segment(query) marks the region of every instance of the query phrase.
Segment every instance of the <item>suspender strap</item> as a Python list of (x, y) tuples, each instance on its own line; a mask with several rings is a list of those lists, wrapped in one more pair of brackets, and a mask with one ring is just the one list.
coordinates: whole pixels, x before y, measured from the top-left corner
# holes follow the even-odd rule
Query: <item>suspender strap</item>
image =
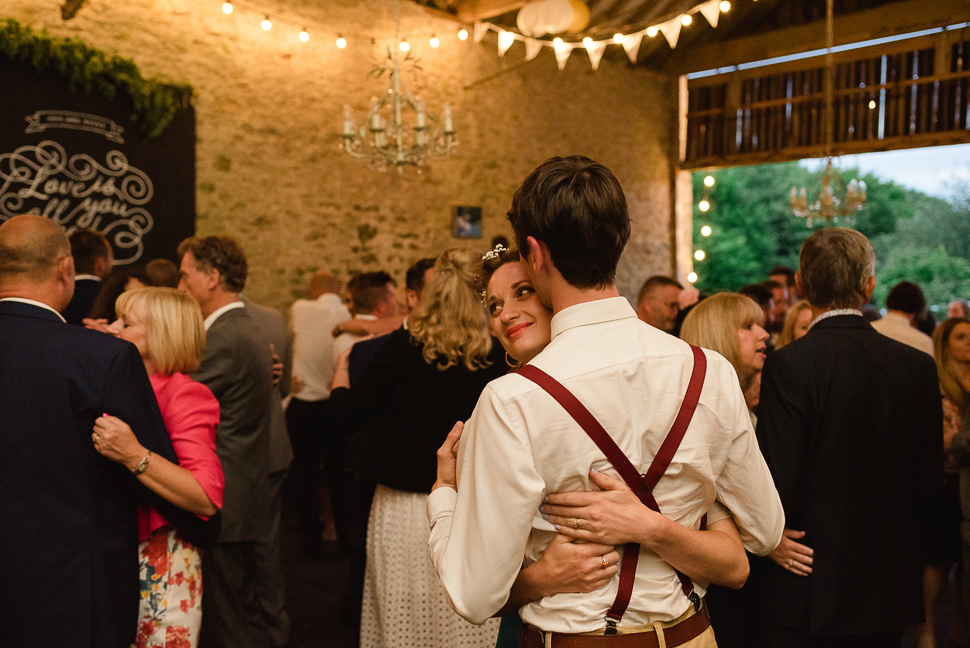
[[(523, 366), (518, 373), (537, 384), (553, 397), (582, 428), (604, 454), (630, 488), (645, 505), (656, 512), (661, 513), (652, 491), (669, 466), (683, 438), (698, 403), (706, 373), (706, 357), (700, 348), (690, 345), (695, 360), (686, 395), (672, 426), (645, 475), (641, 475), (604, 428), (581, 402), (559, 382), (541, 370), (531, 365)], [(639, 554), (639, 543), (628, 543), (625, 548), (621, 566), (618, 593), (607, 615), (607, 634), (616, 634), (615, 626), (621, 619), (630, 602)], [(700, 602), (689, 577), (675, 569), (685, 595), (698, 607)]]

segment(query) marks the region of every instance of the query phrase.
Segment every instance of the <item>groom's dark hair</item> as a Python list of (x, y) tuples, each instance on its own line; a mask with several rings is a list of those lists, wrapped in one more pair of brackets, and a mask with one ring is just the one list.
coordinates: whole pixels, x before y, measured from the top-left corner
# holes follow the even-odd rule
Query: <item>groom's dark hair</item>
[(533, 237), (547, 246), (554, 266), (569, 284), (583, 289), (608, 287), (615, 282), (616, 267), (630, 234), (630, 222), (625, 197), (619, 182), (608, 168), (583, 156), (550, 158), (531, 173), (514, 195), (508, 218), (515, 234), (518, 248), (525, 258), (529, 255), (528, 237)]

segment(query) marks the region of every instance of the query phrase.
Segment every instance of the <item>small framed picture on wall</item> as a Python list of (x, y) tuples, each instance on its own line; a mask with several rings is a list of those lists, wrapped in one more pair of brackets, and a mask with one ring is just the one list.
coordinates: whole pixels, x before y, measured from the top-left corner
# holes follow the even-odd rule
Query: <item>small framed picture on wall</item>
[(482, 237), (482, 208), (471, 206), (458, 206), (453, 208), (453, 237), (464, 239), (477, 239)]

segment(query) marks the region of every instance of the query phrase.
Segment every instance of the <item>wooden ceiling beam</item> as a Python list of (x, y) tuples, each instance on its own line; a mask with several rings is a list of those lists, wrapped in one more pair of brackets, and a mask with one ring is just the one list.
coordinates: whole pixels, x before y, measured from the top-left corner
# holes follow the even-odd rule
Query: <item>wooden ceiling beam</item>
[[(766, 33), (679, 50), (664, 65), (664, 71), (678, 75), (807, 52), (825, 47), (825, 21), (811, 23)], [(872, 9), (835, 17), (834, 40), (836, 46), (966, 22), (970, 19), (967, 0), (909, 0)]]
[(459, 20), (464, 23), (472, 23), (504, 14), (518, 9), (527, 3), (525, 0), (464, 0), (456, 5), (456, 13)]

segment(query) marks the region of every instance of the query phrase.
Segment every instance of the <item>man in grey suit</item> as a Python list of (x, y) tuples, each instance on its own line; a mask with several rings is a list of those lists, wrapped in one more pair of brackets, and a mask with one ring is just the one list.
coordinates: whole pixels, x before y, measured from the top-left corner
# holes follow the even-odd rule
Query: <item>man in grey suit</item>
[(274, 397), (270, 343), (252, 320), (239, 296), (245, 284), (248, 269), (245, 254), (235, 241), (227, 237), (186, 238), (179, 246), (181, 280), (178, 288), (197, 300), (205, 317), (206, 347), (199, 369), (191, 376), (208, 387), (220, 403), (220, 423), (217, 429), (216, 447), (225, 475), (224, 504), (222, 510), (222, 530), (217, 543), (207, 551), (203, 562), (204, 596), (200, 646), (235, 648), (263, 648), (268, 642), (266, 623), (255, 600), (255, 591), (258, 586), (258, 541), (266, 536), (270, 520), (271, 414)]
[(285, 317), (276, 309), (256, 303), (244, 295), (239, 295), (253, 321), (271, 343), (272, 350), (279, 356), (282, 366), (282, 375), (274, 386), (270, 422), (271, 441), (270, 466), (269, 521), (264, 529), (265, 535), (256, 540), (256, 569), (255, 600), (264, 617), (272, 648), (284, 647), (289, 643), (290, 622), (285, 606), (285, 583), (280, 552), (280, 533), (283, 484), (293, 456), (293, 452), (282, 406), (282, 399), (289, 394), (292, 372), (292, 344)]

